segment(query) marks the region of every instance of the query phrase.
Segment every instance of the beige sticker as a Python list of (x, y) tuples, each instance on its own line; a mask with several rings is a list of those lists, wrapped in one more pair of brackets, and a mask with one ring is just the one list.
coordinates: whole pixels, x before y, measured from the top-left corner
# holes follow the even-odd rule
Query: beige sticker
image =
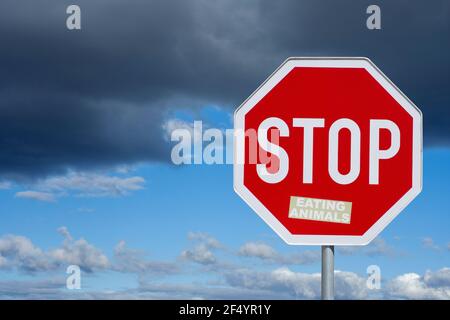
[(351, 216), (352, 203), (338, 200), (318, 199), (312, 198), (291, 196), (290, 201), (289, 214), (289, 218), (307, 220), (321, 221), (326, 222), (337, 223), (350, 224)]

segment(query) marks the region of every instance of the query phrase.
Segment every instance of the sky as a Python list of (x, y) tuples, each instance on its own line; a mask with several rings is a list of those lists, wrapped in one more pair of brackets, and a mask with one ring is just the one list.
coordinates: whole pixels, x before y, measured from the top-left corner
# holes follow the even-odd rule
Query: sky
[[(255, 299), (316, 299), (320, 297), (320, 246), (288, 246), (234, 193), (232, 165), (174, 165), (171, 161), (171, 131), (177, 127), (192, 130), (193, 120), (201, 120), (206, 128), (231, 129), (233, 111), (289, 56), (368, 56), (422, 110), (424, 117), (423, 192), (367, 247), (336, 247), (336, 297), (340, 299), (450, 299), (450, 214), (447, 203), (450, 175), (450, 7), (448, 1), (380, 1), (382, 30), (367, 30), (366, 25), (368, 1), (248, 1), (223, 0), (121, 1), (75, 1), (81, 7), (82, 29), (69, 31), (65, 24), (68, 1), (6, 1), (0, 5), (0, 127), (0, 299), (150, 299), (154, 298)], [(66, 267), (77, 264), (81, 269), (81, 290), (66, 289)], [(380, 266), (381, 289), (371, 290), (366, 285), (367, 267)]]

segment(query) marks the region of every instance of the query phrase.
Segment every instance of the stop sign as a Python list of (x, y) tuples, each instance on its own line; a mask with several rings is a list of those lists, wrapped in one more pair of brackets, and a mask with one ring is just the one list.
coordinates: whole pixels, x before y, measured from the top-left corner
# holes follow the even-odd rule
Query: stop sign
[(235, 144), (234, 189), (261, 218), (289, 244), (344, 245), (363, 245), (368, 243), (388, 225), (422, 190), (422, 116), (420, 110), (367, 58), (289, 58), (235, 111), (234, 119), (236, 135)]

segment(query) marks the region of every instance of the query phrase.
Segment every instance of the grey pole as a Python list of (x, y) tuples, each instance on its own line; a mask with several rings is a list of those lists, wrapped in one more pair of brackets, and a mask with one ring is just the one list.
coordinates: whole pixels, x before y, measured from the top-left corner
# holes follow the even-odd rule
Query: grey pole
[(323, 245), (322, 248), (322, 259), (321, 282), (321, 296), (322, 300), (334, 300), (334, 246)]

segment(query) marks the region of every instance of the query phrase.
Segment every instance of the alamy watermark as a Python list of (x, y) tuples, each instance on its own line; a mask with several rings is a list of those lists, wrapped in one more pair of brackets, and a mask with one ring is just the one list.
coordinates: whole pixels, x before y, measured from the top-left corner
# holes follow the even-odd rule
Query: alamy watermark
[[(68, 30), (81, 30), (81, 9), (79, 5), (71, 4), (66, 9), (66, 13), (68, 16), (66, 19), (66, 26)], [(372, 30), (381, 30), (381, 8), (377, 5), (372, 4), (368, 6), (365, 13), (369, 15), (366, 20), (366, 25), (367, 29)]]
[[(279, 147), (280, 130), (273, 128), (271, 121), (271, 117), (261, 124), (258, 130), (254, 129), (241, 130), (209, 128), (205, 130), (202, 121), (194, 121), (193, 126), (174, 129), (170, 135), (171, 141), (176, 143), (173, 147), (171, 153), (171, 159), (173, 163), (177, 165), (188, 164), (205, 164), (209, 165), (218, 164), (262, 164), (268, 170), (276, 171), (278, 157), (283, 157), (284, 150)], [(243, 154), (234, 155), (235, 143), (237, 148), (244, 148), (240, 144), (244, 141), (248, 144), (248, 154), (245, 159)]]
[(369, 290), (377, 290), (381, 289), (381, 270), (379, 266), (377, 265), (371, 265), (369, 266), (368, 266), (366, 271), (368, 275), (368, 277), (366, 281), (366, 285)]
[(380, 30), (381, 28), (381, 10), (379, 6), (377, 5), (371, 5), (367, 7), (366, 12), (369, 15), (366, 21), (366, 27), (370, 30)]
[(81, 289), (81, 270), (79, 266), (77, 265), (69, 265), (66, 270), (66, 273), (70, 275), (66, 278), (66, 288), (70, 290), (77, 290)]
[(69, 5), (66, 10), (66, 14), (68, 14), (68, 16), (66, 20), (66, 26), (68, 30), (81, 30), (81, 8), (77, 5)]

